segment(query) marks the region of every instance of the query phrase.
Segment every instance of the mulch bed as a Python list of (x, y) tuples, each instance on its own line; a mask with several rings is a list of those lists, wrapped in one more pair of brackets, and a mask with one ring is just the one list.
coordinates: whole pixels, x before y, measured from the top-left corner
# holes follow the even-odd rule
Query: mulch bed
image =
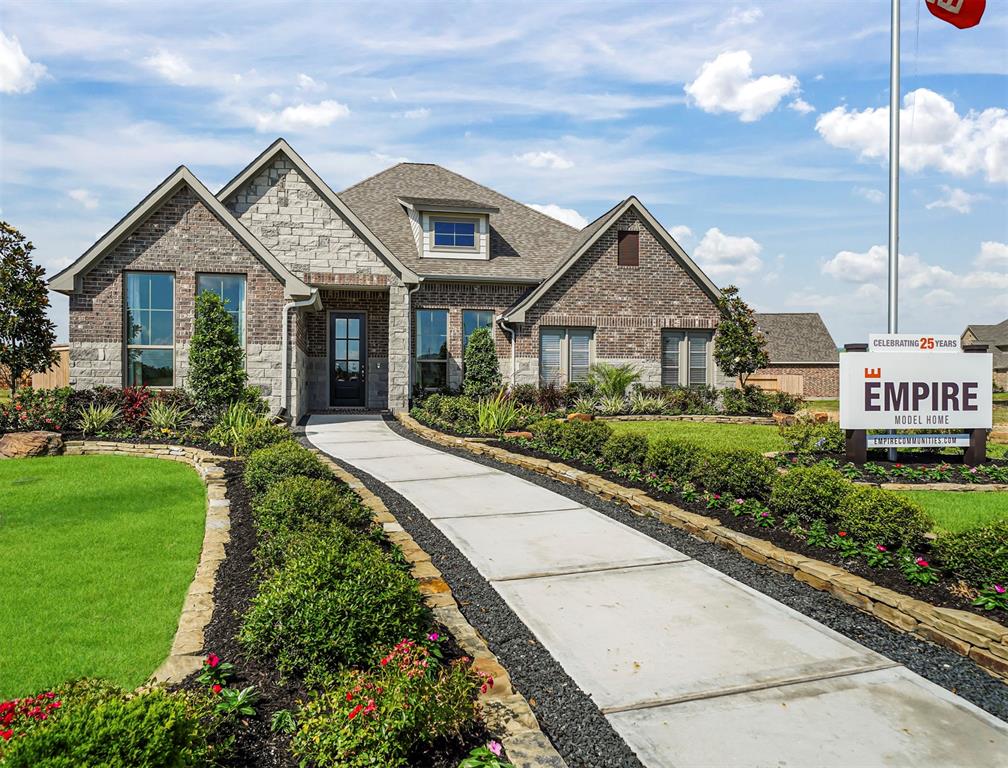
[[(645, 491), (653, 498), (695, 513), (716, 518), (726, 527), (770, 542), (786, 550), (835, 565), (884, 587), (937, 606), (965, 610), (1008, 625), (1008, 612), (999, 610), (985, 611), (972, 605), (969, 600), (949, 591), (951, 584), (947, 579), (931, 588), (910, 584), (898, 568), (873, 569), (862, 559), (846, 560), (835, 550), (813, 546), (779, 526), (772, 528), (759, 527), (746, 515), (736, 517), (724, 509), (708, 509), (703, 502), (686, 502), (680, 496), (663, 492), (648, 485), (573, 459), (559, 459), (555, 456), (512, 441), (491, 441), (491, 444), (512, 452), (532, 457), (561, 461), (580, 470), (597, 475), (620, 485)], [(927, 551), (917, 553), (927, 557)]]
[[(257, 715), (243, 719), (237, 729), (233, 755), (228, 764), (238, 768), (293, 768), (298, 765), (290, 752), (290, 735), (271, 732), (270, 721), (275, 712), (286, 708), (296, 715), (298, 702), (310, 698), (310, 692), (299, 679), (282, 680), (270, 660), (248, 656), (237, 639), (243, 617), (256, 594), (259, 577), (254, 560), (256, 533), (252, 517), (251, 498), (242, 478), (242, 463), (233, 461), (224, 462), (230, 505), (230, 540), (225, 547), (225, 557), (218, 569), (214, 593), (214, 613), (205, 631), (205, 651), (217, 654), (222, 660), (235, 663), (233, 687), (255, 686), (260, 697), (255, 706)], [(474, 747), (484, 744), (491, 738), (480, 722), (460, 738), (443, 740), (427, 746), (411, 758), (409, 763), (412, 768), (456, 768)], [(448, 639), (440, 644), (445, 660), (449, 661), (465, 655), (444, 627), (436, 627), (440, 634)], [(195, 681), (198, 673), (186, 679), (180, 687), (193, 690), (203, 690), (203, 685)]]
[[(963, 453), (949, 454), (927, 451), (897, 453), (897, 462), (889, 462), (886, 452), (873, 450), (868, 452), (868, 461), (890, 470), (886, 476), (876, 475), (864, 470), (864, 465), (855, 465), (859, 471), (859, 475), (853, 479), (860, 482), (877, 483), (901, 483), (912, 484), (955, 483), (960, 484), (965, 482), (956, 470), (948, 479), (932, 479), (911, 475), (904, 477), (899, 475), (896, 463), (907, 469), (922, 470), (933, 469), (942, 464), (948, 465), (957, 470), (965, 467)], [(817, 459), (832, 459), (843, 467), (849, 463), (845, 453), (822, 453), (815, 455)], [(984, 466), (990, 466), (1008, 468), (1008, 459), (988, 458)], [(805, 458), (791, 452), (785, 452), (778, 455), (789, 460)], [(983, 483), (996, 482), (984, 479)]]
[(230, 457), (231, 453), (227, 449), (207, 441), (156, 436), (130, 435), (131, 436), (115, 435), (105, 436), (85, 435), (79, 431), (65, 431), (60, 433), (64, 441), (72, 441), (86, 440), (100, 442), (116, 442), (132, 444), (157, 445), (167, 445), (200, 449), (222, 457)]

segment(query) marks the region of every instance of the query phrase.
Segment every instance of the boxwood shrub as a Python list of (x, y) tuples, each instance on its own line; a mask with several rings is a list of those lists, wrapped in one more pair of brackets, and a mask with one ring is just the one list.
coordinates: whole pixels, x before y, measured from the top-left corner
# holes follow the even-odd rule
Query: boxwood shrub
[(851, 536), (866, 543), (912, 547), (921, 542), (924, 535), (931, 530), (933, 522), (921, 506), (897, 494), (872, 486), (856, 486), (847, 494), (840, 506), (839, 523)]
[(691, 443), (679, 441), (673, 438), (663, 438), (651, 441), (645, 461), (645, 469), (663, 477), (667, 477), (681, 483), (696, 481), (697, 470), (704, 454), (704, 450)]
[(263, 493), (272, 485), (284, 479), (294, 476), (301, 476), (322, 479), (332, 477), (331, 472), (314, 453), (292, 440), (254, 451), (247, 459), (245, 468), (244, 479), (249, 490), (254, 496)]
[(303, 530), (315, 527), (325, 527), (334, 520), (352, 529), (365, 530), (370, 522), (370, 513), (348, 487), (331, 479), (318, 479), (301, 476), (294, 476), (279, 481), (271, 486), (253, 503), (254, 518), (260, 533), (274, 533), (284, 530)]
[(611, 467), (642, 467), (648, 452), (649, 443), (646, 435), (630, 432), (615, 434), (606, 441), (602, 448), (601, 455), (604, 461)]
[(547, 447), (554, 448), (559, 448), (561, 441), (560, 437), (564, 422), (556, 419), (544, 419), (534, 422), (529, 426), (529, 430), (537, 441)]
[(727, 450), (709, 450), (704, 453), (694, 474), (694, 482), (698, 482), (709, 492), (745, 499), (754, 498), (765, 502), (769, 497), (772, 485), (776, 477), (776, 468), (773, 462), (756, 451), (741, 449), (729, 449)]
[(428, 619), (417, 584), (405, 568), (395, 564), (372, 542), (361, 538), (345, 547), (335, 546), (326, 536), (306, 536), (295, 550), (286, 554), (283, 565), (265, 576), (244, 620), (239, 639), (250, 653), (275, 656), (278, 670), (284, 675), (301, 675), (311, 684), (326, 683), (332, 675), (349, 666), (360, 666), (374, 661), (376, 649), (386, 650), (404, 637), (418, 637)]
[(284, 425), (276, 424), (263, 424), (251, 428), (239, 435), (234, 447), (239, 455), (247, 456), (257, 450), (284, 442), (294, 440), (293, 434)]
[(827, 466), (818, 464), (808, 467), (796, 467), (777, 477), (774, 482), (769, 504), (771, 508), (783, 516), (794, 514), (807, 523), (820, 519), (832, 524), (838, 520), (841, 503), (853, 489), (853, 484), (841, 474)]
[(613, 434), (612, 428), (603, 421), (597, 420), (587, 421), (573, 420), (562, 422), (559, 435), (560, 445), (564, 450), (576, 456), (593, 457), (599, 456), (603, 446)]
[(1008, 519), (1002, 519), (954, 533), (941, 533), (934, 544), (936, 555), (945, 568), (974, 587), (983, 589), (996, 584), (1008, 586)]
[(834, 453), (842, 453), (845, 449), (844, 433), (836, 422), (818, 422), (810, 417), (800, 417), (792, 425), (780, 425), (779, 430), (780, 435), (789, 445), (791, 449), (799, 453), (815, 453), (819, 452)]

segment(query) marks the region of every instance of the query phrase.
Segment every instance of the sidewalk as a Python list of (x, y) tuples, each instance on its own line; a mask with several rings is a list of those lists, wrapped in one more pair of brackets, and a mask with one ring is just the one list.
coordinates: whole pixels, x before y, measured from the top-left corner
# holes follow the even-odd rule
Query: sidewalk
[(377, 417), (316, 416), (310, 418), (306, 436), (317, 448), (372, 475), (407, 499), (436, 524), (491, 584), (570, 676), (595, 702), (645, 766), (906, 766), (1008, 766), (1008, 725), (886, 658), (665, 545), (561, 495), (504, 472), (423, 446), (397, 435)]

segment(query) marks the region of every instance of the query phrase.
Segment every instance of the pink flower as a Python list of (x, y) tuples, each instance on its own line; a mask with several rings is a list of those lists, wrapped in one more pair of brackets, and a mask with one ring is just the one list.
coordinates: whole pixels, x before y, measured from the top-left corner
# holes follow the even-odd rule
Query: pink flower
[(206, 660), (206, 664), (211, 668), (216, 668), (220, 662), (219, 657), (215, 654), (211, 653)]
[(888, 552), (887, 548), (883, 545), (880, 544), (875, 546), (878, 552)]
[(915, 558), (915, 563), (922, 568), (928, 568), (930, 563), (921, 557)]
[(1003, 586), (999, 584), (995, 584), (994, 586), (993, 584), (994, 589), (997, 594), (1002, 594), (1002, 595), (1006, 593), (1006, 588)]
[(740, 498), (735, 499), (735, 501), (736, 504), (741, 505), (744, 503), (744, 499)]
[(502, 745), (498, 742), (494, 740), (488, 741), (487, 747), (496, 757), (500, 757), (502, 750)]
[(432, 632), (428, 634), (428, 640), (432, 641), (433, 642), (437, 642), (439, 638), (439, 633), (435, 632)]

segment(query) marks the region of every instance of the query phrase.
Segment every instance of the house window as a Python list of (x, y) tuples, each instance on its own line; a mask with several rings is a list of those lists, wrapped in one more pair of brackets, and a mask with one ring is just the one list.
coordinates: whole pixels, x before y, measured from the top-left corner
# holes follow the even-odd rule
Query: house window
[(704, 331), (663, 330), (661, 340), (661, 386), (698, 386), (708, 384), (708, 346), (711, 341), (711, 333)]
[(128, 386), (174, 387), (174, 275), (169, 273), (126, 273), (126, 323), (127, 357), (126, 380)]
[(706, 333), (689, 332), (688, 337), (689, 353), (689, 365), (688, 382), (689, 386), (699, 386), (708, 384), (707, 347), (710, 340), (710, 334)]
[(494, 315), (493, 311), (481, 310), (464, 310), (462, 314), (463, 330), (463, 355), (470, 337), (474, 331), (480, 328), (485, 328), (490, 329), (492, 334)]
[(476, 220), (432, 219), (433, 243), (435, 248), (451, 248), (476, 249)]
[(680, 382), (680, 348), (685, 336), (682, 331), (662, 331), (661, 370), (661, 385), (665, 387), (678, 386)]
[(448, 311), (443, 309), (434, 310), (418, 310), (416, 314), (416, 369), (417, 385), (423, 390), (439, 390), (447, 387), (447, 362), (448, 358), (447, 343)]
[(593, 330), (587, 329), (543, 328), (540, 332), (540, 379), (543, 384), (557, 384), (587, 381), (592, 360), (593, 350)]
[(231, 316), (237, 333), (244, 346), (245, 340), (245, 303), (246, 279), (244, 275), (232, 275), (222, 274), (216, 275), (202, 274), (197, 277), (197, 294), (205, 291), (209, 291), (219, 296), (225, 303), (226, 309)]
[(618, 236), (618, 266), (639, 266), (639, 233), (636, 231), (619, 231)]

